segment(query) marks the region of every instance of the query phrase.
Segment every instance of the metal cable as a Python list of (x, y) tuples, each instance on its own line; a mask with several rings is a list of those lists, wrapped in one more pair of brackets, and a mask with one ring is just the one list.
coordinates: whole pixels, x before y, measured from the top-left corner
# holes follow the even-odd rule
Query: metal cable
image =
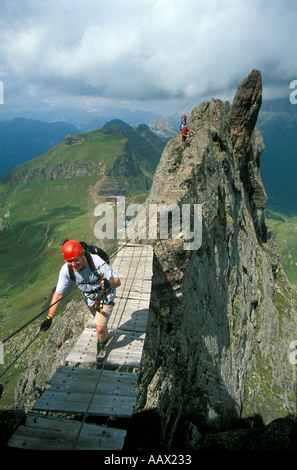
[[(8, 371), (23, 354), (35, 340), (36, 340), (40, 333), (41, 333), (45, 330), (41, 329), (40, 330), (35, 336), (23, 350), (19, 353), (11, 364), (1, 373), (0, 378)], [(63, 303), (59, 306), (58, 310), (63, 309), (61, 308), (65, 305), (68, 296), (69, 298), (73, 291), (67, 293), (66, 298)]]
[[(98, 385), (103, 373), (105, 365), (106, 365), (107, 357), (104, 360), (93, 391), (91, 396), (89, 400), (87, 408), (85, 412), (78, 431), (75, 441), (73, 445), (72, 450), (75, 450), (78, 441), (87, 416), (94, 397), (97, 390)], [(109, 344), (111, 344), (115, 337), (118, 331), (120, 322), (124, 311), (124, 307), (116, 326)], [(131, 282), (131, 286), (127, 296), (126, 299), (126, 303), (129, 298), (129, 294), (131, 291), (131, 287), (132, 289), (133, 282)], [(140, 254), (137, 266), (138, 268), (138, 266), (140, 262), (141, 256)], [(136, 269), (134, 274), (133, 281), (134, 281), (136, 274), (137, 268)], [(133, 256), (132, 255), (130, 262), (130, 267), (132, 260)], [(124, 247), (130, 242), (128, 242), (122, 247)], [(127, 284), (127, 277), (125, 281)], [(143, 245), (144, 249), (145, 245)]]
[[(54, 305), (59, 302), (65, 297), (66, 297), (76, 290), (79, 286), (80, 284), (84, 284), (87, 279), (93, 274), (98, 271), (99, 268), (91, 272), (84, 280), (79, 283), (78, 283), (58, 300), (47, 307), (34, 317), (27, 322), (21, 327), (12, 333), (7, 337), (1, 341), (3, 344), (14, 336), (21, 331), (30, 324), (47, 311)], [(123, 247), (122, 247), (109, 257), (109, 259), (110, 259), (117, 255), (130, 241), (129, 239)], [(105, 264), (107, 264), (106, 260), (101, 266), (101, 268)]]

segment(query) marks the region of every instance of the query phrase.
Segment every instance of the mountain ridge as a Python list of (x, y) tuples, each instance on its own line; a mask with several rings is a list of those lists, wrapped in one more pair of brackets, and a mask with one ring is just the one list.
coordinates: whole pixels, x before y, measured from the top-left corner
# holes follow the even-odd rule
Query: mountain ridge
[(38, 156), (42, 154), (63, 139), (67, 134), (80, 132), (75, 126), (65, 123), (59, 122), (49, 123), (42, 121), (17, 117), (10, 121), (0, 121), (0, 158), (1, 164), (0, 179), (4, 177), (9, 171), (28, 160)]
[[(106, 196), (123, 194), (128, 198), (141, 197), (150, 188), (154, 171), (164, 146), (164, 142), (151, 132), (147, 126), (123, 132), (119, 126), (112, 126), (91, 132), (66, 136), (63, 140), (44, 154), (24, 163), (10, 171), (0, 183), (1, 206), (0, 211), (0, 247), (10, 259), (10, 271), (0, 273), (0, 284), (3, 293), (2, 308), (4, 320), (2, 324), (3, 332), (13, 328), (16, 320), (13, 314), (13, 304), (15, 300), (23, 311), (24, 321), (31, 317), (30, 307), (48, 295), (49, 284), (54, 283), (55, 272), (60, 262), (60, 257), (56, 249), (61, 239), (70, 234), (74, 237), (94, 243), (98, 242), (94, 234), (95, 219), (94, 210), (97, 203), (106, 201)], [(14, 246), (24, 247), (24, 254), (20, 260)], [(99, 241), (111, 250), (114, 241)], [(35, 288), (35, 281), (39, 287)], [(35, 254), (32, 260), (31, 253)]]
[(2, 180), (3, 184), (14, 184), (55, 180), (60, 178), (73, 179), (88, 176), (96, 176), (101, 178), (105, 175), (110, 176), (115, 173), (117, 177), (130, 175), (136, 179), (142, 173), (142, 179), (145, 183), (145, 189), (150, 186), (154, 170), (157, 164), (164, 146), (164, 142), (151, 132), (148, 126), (140, 125), (136, 129), (119, 120), (115, 120), (100, 129), (80, 134), (68, 135), (44, 154), (26, 162), (11, 170)]
[[(153, 245), (155, 254), (151, 303), (142, 365), (138, 375), (139, 398), (135, 414), (145, 425), (150, 421), (153, 431), (153, 442), (164, 450), (272, 450), (277, 441), (278, 448), (293, 449), (296, 425), (296, 398), (294, 388), (295, 369), (288, 356), (288, 348), (296, 333), (297, 320), (296, 309), (297, 301), (296, 292), (289, 284), (284, 273), (273, 233), (266, 225), (265, 212), (267, 197), (260, 175), (260, 165), (263, 148), (263, 139), (255, 127), (261, 103), (262, 86), (260, 71), (253, 70), (239, 86), (236, 98), (232, 104), (215, 99), (203, 103), (192, 110), (188, 126), (196, 132), (184, 149), (179, 135), (166, 144), (155, 172), (147, 204), (176, 204), (179, 208), (184, 204), (202, 204), (202, 244), (197, 250), (183, 250), (183, 232), (175, 239), (139, 240)], [(46, 386), (45, 380), (36, 387), (34, 381), (43, 363), (50, 363), (46, 347), (34, 360), (34, 370), (27, 369), (20, 382), (17, 394), (23, 404)], [(135, 434), (135, 448), (142, 448), (146, 439), (141, 431)], [(61, 351), (61, 345), (54, 351), (49, 340), (52, 357), (56, 359)], [(51, 255), (57, 250), (57, 237), (53, 237)], [(118, 134), (123, 131), (115, 126), (110, 131)], [(281, 431), (281, 445), (277, 439)]]
[[(192, 450), (207, 449), (204, 433), (221, 432), (244, 426), (244, 422), (268, 424), (277, 419), (291, 417), (296, 420), (296, 398), (294, 390), (294, 364), (289, 361), (288, 347), (294, 341), (297, 324), (297, 294), (284, 273), (273, 232), (266, 226), (265, 215), (267, 196), (260, 175), (260, 159), (264, 148), (263, 139), (255, 127), (261, 104), (262, 86), (260, 71), (254, 70), (240, 84), (232, 104), (215, 99), (203, 103), (192, 110), (188, 126), (196, 132), (187, 148), (182, 149), (180, 139), (175, 138), (166, 145), (156, 171), (147, 204), (177, 204), (180, 208), (186, 203), (202, 205), (202, 243), (199, 249), (188, 252), (184, 250), (182, 234), (175, 240), (150, 240), (154, 247), (155, 259), (150, 318), (148, 328), (147, 348), (141, 371), (139, 409), (157, 415), (160, 428), (159, 440), (167, 449), (190, 440)], [(249, 443), (237, 443), (240, 449), (250, 449)]]

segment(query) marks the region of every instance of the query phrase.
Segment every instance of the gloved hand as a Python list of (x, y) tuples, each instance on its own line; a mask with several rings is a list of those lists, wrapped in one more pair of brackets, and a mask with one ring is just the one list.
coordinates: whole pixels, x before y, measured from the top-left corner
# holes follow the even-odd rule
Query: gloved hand
[(103, 289), (107, 289), (111, 286), (110, 285), (109, 281), (105, 278), (101, 280), (101, 286)]
[(40, 331), (45, 331), (49, 329), (52, 323), (52, 318), (48, 316), (47, 316), (45, 320), (41, 323), (40, 327)]

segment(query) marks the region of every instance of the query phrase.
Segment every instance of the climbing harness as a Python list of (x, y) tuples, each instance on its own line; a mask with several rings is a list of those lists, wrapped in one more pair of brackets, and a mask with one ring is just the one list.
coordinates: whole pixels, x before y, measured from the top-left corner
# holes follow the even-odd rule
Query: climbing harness
[[(95, 300), (94, 306), (95, 310), (102, 314), (104, 301), (106, 296), (106, 292), (102, 287), (100, 293), (100, 298)], [(101, 273), (100, 278), (100, 280), (103, 281), (103, 276)]]

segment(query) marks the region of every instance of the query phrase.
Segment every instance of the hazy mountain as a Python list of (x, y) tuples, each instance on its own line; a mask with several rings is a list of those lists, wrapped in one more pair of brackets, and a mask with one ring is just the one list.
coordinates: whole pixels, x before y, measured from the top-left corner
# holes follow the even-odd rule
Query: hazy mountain
[(0, 121), (13, 119), (20, 116), (27, 119), (39, 120), (46, 122), (64, 122), (75, 126), (82, 132), (91, 131), (102, 127), (105, 123), (114, 119), (119, 119), (127, 123), (132, 126), (137, 126), (141, 123), (148, 124), (150, 120), (158, 116), (157, 114), (141, 110), (134, 110), (134, 111), (118, 106), (103, 106), (96, 108), (68, 108), (38, 109), (20, 109), (16, 111), (10, 111), (5, 108), (0, 108)]
[[(151, 113), (138, 111), (129, 111), (122, 108), (105, 108), (101, 110), (59, 110), (48, 112), (27, 112), (32, 116), (39, 116), (46, 120), (55, 120), (59, 118), (59, 122), (44, 122), (34, 119), (17, 118), (9, 121), (1, 121), (5, 117), (12, 116), (2, 112), (0, 116), (0, 179), (12, 168), (45, 152), (56, 144), (68, 134), (108, 127), (117, 123), (123, 131), (138, 125), (140, 122), (147, 123), (152, 131), (160, 137), (165, 139), (172, 138), (179, 130), (180, 116), (157, 117)], [(295, 180), (295, 176), (297, 168), (296, 148), (297, 132), (297, 106), (290, 103), (289, 98), (275, 101), (263, 102), (257, 124), (263, 135), (266, 148), (262, 155), (260, 172), (269, 198), (268, 207), (278, 205), (297, 210), (297, 194)]]
[(278, 205), (292, 209), (297, 210), (297, 187), (296, 183), (297, 165), (297, 106), (292, 105), (288, 99), (273, 101), (263, 105), (262, 110), (259, 115), (257, 126), (260, 130), (264, 138), (265, 150), (262, 154), (260, 172), (269, 198), (268, 205)]
[(160, 137), (169, 140), (169, 139), (174, 137), (179, 131), (178, 132), (178, 127), (176, 124), (175, 128), (170, 125), (167, 119), (163, 118), (154, 118), (154, 119), (150, 121), (149, 125), (150, 129)]
[(114, 119), (110, 121), (105, 123), (102, 127), (102, 129), (104, 129), (112, 126), (117, 125), (121, 128), (122, 131), (132, 130), (134, 128), (125, 122), (119, 119)]
[(0, 180), (10, 170), (26, 161), (34, 158), (42, 154), (58, 143), (68, 134), (78, 133), (80, 131), (74, 126), (66, 123), (60, 122), (49, 123), (45, 122), (20, 118), (16, 118), (11, 121), (0, 121)]

